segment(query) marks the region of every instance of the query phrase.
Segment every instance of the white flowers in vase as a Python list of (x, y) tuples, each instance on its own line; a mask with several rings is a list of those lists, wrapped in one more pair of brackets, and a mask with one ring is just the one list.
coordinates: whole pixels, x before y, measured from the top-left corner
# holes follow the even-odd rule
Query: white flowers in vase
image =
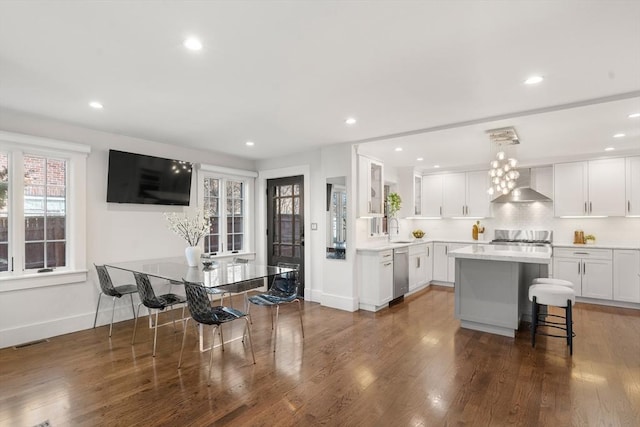
[(191, 247), (197, 246), (202, 238), (209, 233), (210, 227), (210, 222), (208, 213), (205, 211), (200, 211), (191, 217), (186, 213), (181, 214), (175, 213), (164, 213), (165, 217), (169, 223), (168, 228), (173, 232), (184, 239)]

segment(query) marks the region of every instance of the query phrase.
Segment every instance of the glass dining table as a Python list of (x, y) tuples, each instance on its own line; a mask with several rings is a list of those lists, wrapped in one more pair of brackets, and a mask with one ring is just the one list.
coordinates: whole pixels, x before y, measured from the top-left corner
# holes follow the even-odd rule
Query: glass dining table
[[(268, 282), (269, 278), (285, 273), (294, 271), (289, 268), (256, 264), (251, 262), (244, 263), (203, 259), (207, 264), (201, 264), (195, 267), (189, 267), (184, 257), (174, 257), (166, 258), (110, 263), (105, 263), (107, 267), (134, 273), (142, 273), (146, 275), (168, 281), (172, 284), (182, 285), (184, 281), (195, 283), (207, 288), (215, 288), (221, 291), (236, 293), (240, 293), (261, 287)], [(202, 332), (200, 328), (200, 350), (205, 351)]]

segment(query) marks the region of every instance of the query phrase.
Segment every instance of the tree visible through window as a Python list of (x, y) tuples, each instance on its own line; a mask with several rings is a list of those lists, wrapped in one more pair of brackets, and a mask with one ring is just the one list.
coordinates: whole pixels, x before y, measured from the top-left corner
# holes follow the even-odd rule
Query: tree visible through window
[(8, 271), (9, 265), (8, 244), (9, 246), (8, 236), (9, 226), (8, 203), (9, 190), (8, 161), (8, 157), (7, 153), (0, 153), (0, 272), (4, 271)]

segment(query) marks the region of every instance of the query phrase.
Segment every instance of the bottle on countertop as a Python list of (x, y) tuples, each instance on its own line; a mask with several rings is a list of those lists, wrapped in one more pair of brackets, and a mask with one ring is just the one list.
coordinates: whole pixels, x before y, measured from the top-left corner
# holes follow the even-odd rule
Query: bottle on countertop
[(476, 224), (473, 225), (472, 230), (472, 236), (473, 240), (478, 240), (479, 225), (479, 221), (477, 221)]

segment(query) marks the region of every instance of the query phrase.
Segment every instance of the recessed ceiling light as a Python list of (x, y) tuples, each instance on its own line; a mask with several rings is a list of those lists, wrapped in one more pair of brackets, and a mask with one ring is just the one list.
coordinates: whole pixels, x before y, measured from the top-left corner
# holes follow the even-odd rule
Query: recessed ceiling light
[(248, 141), (245, 143), (247, 146), (251, 146), (250, 147), (255, 145), (256, 144), (252, 141)]
[(632, 113), (631, 115), (630, 113), (628, 117), (631, 118), (640, 118), (640, 113)]
[(355, 118), (350, 117), (345, 120), (345, 124), (349, 125), (353, 125), (354, 124), (357, 122)]
[(103, 107), (102, 103), (95, 101), (93, 101), (89, 103), (89, 106), (95, 109), (103, 109)]
[(400, 152), (404, 150), (403, 149), (402, 147), (396, 147), (395, 150), (396, 152)]
[(621, 138), (627, 136), (623, 133), (616, 133), (618, 134), (614, 134), (613, 137), (616, 138)]
[(419, 157), (415, 160), (419, 161), (423, 161), (425, 159), (421, 157)]
[(613, 151), (616, 149), (613, 147), (607, 147), (603, 150), (606, 151)]
[(194, 37), (188, 37), (183, 43), (184, 47), (188, 49), (188, 50), (197, 51), (201, 50), (203, 46), (200, 40)]
[(524, 83), (528, 85), (531, 85), (540, 83), (545, 79), (541, 76), (532, 76), (528, 78), (527, 78)]
[(437, 169), (438, 168), (440, 168), (440, 165), (439, 165), (435, 164), (437, 165), (432, 166)]

